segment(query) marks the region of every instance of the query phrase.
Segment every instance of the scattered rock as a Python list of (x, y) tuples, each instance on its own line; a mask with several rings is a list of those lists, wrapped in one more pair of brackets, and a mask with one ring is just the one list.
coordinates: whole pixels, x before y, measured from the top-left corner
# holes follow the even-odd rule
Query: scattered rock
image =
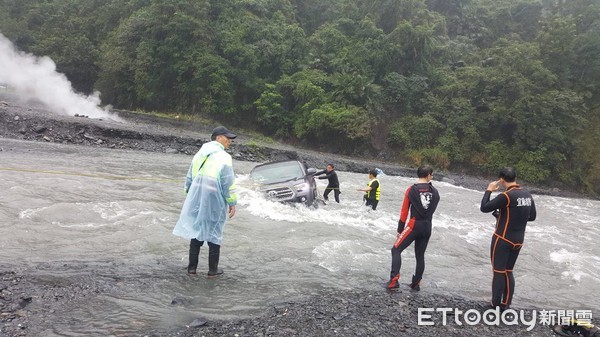
[(43, 126), (37, 126), (34, 128), (34, 132), (39, 133), (37, 134), (45, 132), (47, 129), (47, 127)]
[(26, 297), (22, 298), (20, 304), (19, 302), (19, 306), (22, 308), (26, 308), (25, 307), (32, 302), (32, 297), (30, 296), (28, 297)]
[(189, 327), (193, 328), (202, 327), (200, 326), (205, 326), (208, 322), (207, 320), (200, 318), (198, 318), (189, 324)]
[(186, 298), (176, 297), (178, 298), (173, 298), (171, 302), (171, 305), (187, 305), (191, 303), (191, 300)]

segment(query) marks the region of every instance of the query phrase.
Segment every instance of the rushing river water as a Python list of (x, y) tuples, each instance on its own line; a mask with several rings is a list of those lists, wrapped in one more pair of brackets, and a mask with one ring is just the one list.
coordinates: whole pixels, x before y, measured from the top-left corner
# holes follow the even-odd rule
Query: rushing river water
[[(218, 280), (185, 276), (188, 242), (171, 234), (184, 198), (182, 182), (192, 156), (102, 149), (0, 139), (0, 244), (0, 259), (5, 264), (40, 269), (40, 275), (55, 279), (78, 277), (115, 277), (123, 279), (125, 291), (100, 295), (84, 303), (75, 303), (68, 312), (57, 312), (53, 328), (46, 334), (60, 336), (84, 336), (126, 333), (148, 325), (182, 325), (199, 316), (214, 318), (247, 317), (258, 313), (272, 302), (314, 294), (325, 288), (346, 289), (381, 289), (389, 274), (391, 258), (389, 250), (393, 242), (403, 192), (416, 178), (381, 176), (382, 199), (376, 212), (368, 212), (361, 204), (362, 193), (355, 190), (368, 182), (367, 174), (337, 172), (341, 182), (341, 204), (332, 203), (317, 210), (267, 201), (249, 187), (248, 173), (256, 163), (234, 162), (239, 186), (239, 206), (235, 217), (226, 224), (220, 265), (226, 274)], [(537, 307), (543, 309), (592, 309), (596, 315), (600, 307), (597, 298), (600, 293), (600, 201), (534, 195), (538, 212), (537, 220), (528, 224), (525, 244), (515, 268), (516, 290), (513, 304), (517, 307)], [(489, 246), (495, 218), (478, 210), (483, 191), (476, 191), (434, 181), (440, 192), (441, 201), (433, 221), (433, 233), (426, 255), (426, 268), (421, 291), (458, 295), (484, 301), (489, 299), (492, 273), (489, 258)], [(414, 270), (414, 254), (410, 247), (403, 255), (402, 281), (407, 283)], [(144, 278), (144, 287), (127, 286), (127, 279)], [(207, 250), (202, 248), (199, 272), (205, 273)], [(325, 180), (318, 180), (321, 189), (326, 185)]]

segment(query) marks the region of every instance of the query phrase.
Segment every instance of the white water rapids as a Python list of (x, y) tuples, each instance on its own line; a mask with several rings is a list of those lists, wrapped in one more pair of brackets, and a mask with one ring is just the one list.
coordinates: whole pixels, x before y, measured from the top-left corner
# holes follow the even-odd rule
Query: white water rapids
[[(57, 313), (52, 334), (59, 336), (86, 336), (105, 331), (135, 331), (137, 324), (182, 324), (200, 315), (221, 318), (253, 315), (275, 300), (319, 293), (322, 288), (352, 289), (359, 288), (379, 289), (388, 276), (391, 261), (390, 248), (394, 238), (403, 192), (416, 178), (381, 176), (382, 199), (376, 212), (367, 212), (361, 205), (361, 193), (355, 190), (368, 182), (367, 174), (338, 172), (341, 183), (341, 205), (333, 203), (315, 210), (296, 205), (286, 205), (267, 201), (248, 187), (247, 174), (256, 163), (234, 162), (240, 188), (237, 214), (226, 226), (220, 265), (227, 273), (218, 281), (210, 281), (202, 276), (192, 279), (185, 275), (188, 242), (171, 234), (184, 198), (183, 180), (192, 156), (102, 149), (0, 139), (0, 235), (0, 258), (4, 265), (27, 266), (58, 278), (76, 275), (95, 275), (97, 265), (117, 276), (150, 277), (145, 289), (134, 289), (118, 296), (100, 295), (83, 304), (74, 304), (69, 315)], [(600, 293), (600, 201), (534, 195), (538, 212), (538, 219), (528, 225), (525, 243), (515, 269), (516, 287), (513, 306), (553, 309), (600, 310), (597, 297)], [(489, 247), (495, 218), (478, 210), (483, 191), (476, 191), (434, 181), (440, 192), (441, 201), (433, 221), (434, 229), (428, 248), (422, 291), (457, 295), (484, 301), (489, 299), (492, 273), (489, 258)], [(402, 278), (406, 283), (414, 269), (414, 254), (410, 247), (403, 255)], [(205, 273), (207, 250), (202, 248), (199, 272)], [(62, 264), (77, 265), (76, 269), (51, 268)], [(183, 305), (172, 306), (173, 298), (185, 299)], [(165, 276), (153, 282), (152, 275)], [(326, 180), (318, 180), (322, 190)]]

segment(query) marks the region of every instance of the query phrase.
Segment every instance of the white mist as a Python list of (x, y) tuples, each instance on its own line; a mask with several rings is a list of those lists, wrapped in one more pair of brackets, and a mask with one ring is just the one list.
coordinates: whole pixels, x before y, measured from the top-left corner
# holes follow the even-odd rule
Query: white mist
[(53, 112), (72, 116), (76, 114), (88, 116), (94, 118), (102, 118), (118, 120), (117, 116), (99, 107), (101, 102), (99, 97), (100, 93), (96, 92), (89, 96), (74, 92), (70, 82), (64, 74), (57, 72), (55, 63), (48, 57), (39, 57), (19, 51), (6, 37), (0, 34), (0, 84), (6, 85), (20, 96), (38, 100)]

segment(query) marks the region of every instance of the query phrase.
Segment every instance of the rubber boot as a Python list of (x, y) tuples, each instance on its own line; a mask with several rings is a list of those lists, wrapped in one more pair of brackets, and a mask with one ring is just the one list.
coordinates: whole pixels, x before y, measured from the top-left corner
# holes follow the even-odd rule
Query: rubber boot
[(209, 248), (209, 255), (208, 259), (209, 269), (207, 276), (210, 278), (212, 278), (220, 276), (224, 273), (223, 270), (218, 268), (219, 259), (220, 255), (220, 246), (218, 245), (210, 245)]
[(419, 291), (420, 291), (420, 285), (421, 279), (417, 279), (413, 274), (411, 285), (410, 283), (410, 287), (412, 290)]
[(395, 290), (399, 289), (399, 281), (400, 275), (398, 274), (396, 275), (389, 275), (391, 276), (390, 279), (387, 284), (387, 289), (390, 290)]
[(189, 263), (187, 269), (188, 274), (192, 275), (196, 274), (199, 256), (201, 245), (199, 245), (197, 241), (195, 243), (193, 239), (190, 243), (189, 252)]

